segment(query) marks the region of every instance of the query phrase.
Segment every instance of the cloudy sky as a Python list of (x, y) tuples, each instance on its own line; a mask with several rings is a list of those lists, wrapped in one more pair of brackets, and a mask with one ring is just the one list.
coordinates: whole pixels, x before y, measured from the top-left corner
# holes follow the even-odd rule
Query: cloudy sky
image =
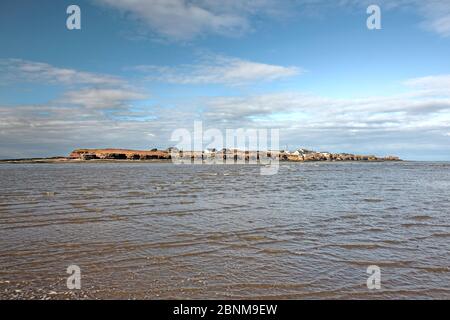
[[(194, 121), (201, 120), (205, 128), (280, 128), (281, 148), (307, 147), (316, 150), (384, 155), (395, 154), (411, 160), (450, 160), (450, 0), (360, 0), (226, 0), (97, 0), (61, 1), (1, 0), (0, 5), (0, 158), (14, 158), (65, 155), (75, 148), (113, 147), (147, 149), (154, 147), (164, 148), (174, 144), (170, 139), (172, 132), (179, 128), (193, 129)], [(378, 4), (382, 11), (382, 30), (368, 30), (366, 9), (371, 4)], [(76, 3), (81, 9), (81, 30), (67, 30), (66, 25), (66, 7)]]

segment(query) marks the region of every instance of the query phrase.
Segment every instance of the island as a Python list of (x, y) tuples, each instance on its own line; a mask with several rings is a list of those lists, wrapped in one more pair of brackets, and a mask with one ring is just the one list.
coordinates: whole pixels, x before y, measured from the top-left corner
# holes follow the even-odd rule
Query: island
[(114, 161), (121, 162), (126, 161), (169, 162), (177, 159), (190, 160), (196, 162), (210, 160), (229, 160), (248, 162), (257, 162), (263, 159), (275, 159), (280, 161), (297, 162), (326, 161), (360, 161), (373, 162), (396, 161), (402, 161), (398, 156), (390, 156), (380, 157), (373, 155), (361, 155), (346, 153), (335, 153), (314, 151), (301, 148), (294, 151), (282, 150), (254, 151), (245, 151), (237, 149), (208, 149), (200, 151), (185, 151), (172, 147), (164, 150), (159, 150), (155, 148), (147, 150), (114, 149), (115, 148), (101, 149), (77, 149), (71, 152), (68, 156), (45, 158), (15, 159), (1, 160), (2, 162), (17, 163), (43, 163), (66, 162), (81, 162)]

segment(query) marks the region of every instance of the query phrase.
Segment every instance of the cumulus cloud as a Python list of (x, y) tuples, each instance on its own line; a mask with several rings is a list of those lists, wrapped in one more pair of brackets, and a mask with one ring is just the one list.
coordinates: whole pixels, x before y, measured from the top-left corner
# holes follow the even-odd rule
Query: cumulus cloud
[(177, 84), (213, 84), (240, 85), (263, 81), (271, 81), (294, 76), (301, 74), (304, 71), (300, 68), (292, 66), (284, 66), (274, 65), (256, 62), (235, 58), (220, 56), (215, 56), (204, 60), (197, 64), (191, 65), (184, 65), (176, 67), (163, 67), (148, 65), (139, 65), (132, 69), (148, 74), (147, 80), (160, 81)]

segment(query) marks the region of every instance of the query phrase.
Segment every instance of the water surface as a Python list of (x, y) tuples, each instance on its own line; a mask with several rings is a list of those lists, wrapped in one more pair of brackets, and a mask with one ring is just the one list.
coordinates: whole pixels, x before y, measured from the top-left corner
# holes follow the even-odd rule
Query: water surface
[[(282, 163), (278, 175), (261, 177), (258, 165), (182, 165), (141, 163), (25, 164), (0, 164), (0, 298), (136, 298), (157, 299), (174, 298), (193, 299), (214, 298), (227, 299), (256, 298), (293, 299), (352, 298), (450, 298), (450, 163)], [(82, 270), (82, 291), (68, 292), (66, 285), (66, 267), (77, 264)], [(382, 272), (382, 290), (367, 290), (368, 265), (378, 265)]]

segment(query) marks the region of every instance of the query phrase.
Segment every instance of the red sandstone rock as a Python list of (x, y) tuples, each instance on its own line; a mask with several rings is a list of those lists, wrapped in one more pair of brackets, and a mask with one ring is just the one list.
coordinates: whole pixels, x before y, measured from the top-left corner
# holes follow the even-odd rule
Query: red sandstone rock
[(173, 152), (176, 152), (176, 156), (186, 160), (189, 159), (226, 159), (243, 160), (247, 161), (252, 160), (258, 160), (262, 157), (267, 157), (277, 158), (281, 161), (292, 161), (296, 162), (311, 161), (401, 161), (397, 156), (389, 156), (382, 159), (372, 155), (356, 155), (344, 153), (335, 154), (327, 153), (323, 153), (310, 151), (296, 155), (281, 151), (243, 151), (235, 149), (231, 150), (226, 149), (217, 152), (185, 151), (172, 150), (172, 152), (153, 149), (151, 151), (120, 149), (77, 149), (70, 154), (68, 158), (84, 160), (102, 159), (115, 160), (134, 160), (171, 159)]

